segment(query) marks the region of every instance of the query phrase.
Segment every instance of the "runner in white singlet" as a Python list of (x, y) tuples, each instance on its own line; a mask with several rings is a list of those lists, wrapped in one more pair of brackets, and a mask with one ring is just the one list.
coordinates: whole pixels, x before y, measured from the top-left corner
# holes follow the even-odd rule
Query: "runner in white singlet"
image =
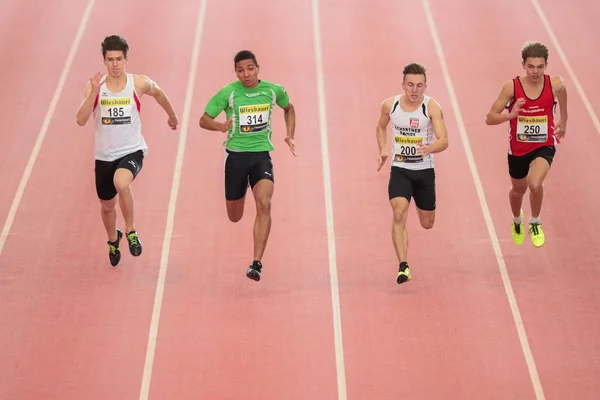
[(412, 276), (407, 262), (408, 240), (406, 223), (411, 197), (415, 202), (422, 228), (429, 229), (433, 227), (435, 217), (436, 201), (434, 161), (433, 154), (445, 150), (448, 146), (447, 130), (440, 105), (434, 99), (424, 95), (426, 87), (426, 68), (419, 64), (413, 63), (406, 66), (403, 71), (404, 77), (402, 85), (405, 94), (384, 99), (381, 108), (381, 113), (377, 127), (377, 138), (380, 154), (378, 172), (388, 159), (387, 149), (387, 127), (391, 121), (392, 135), (392, 164), (388, 188), (388, 193), (393, 212), (392, 240), (400, 264), (396, 280), (400, 284), (410, 280)]
[(143, 161), (148, 149), (142, 133), (142, 127), (140, 117), (141, 99), (144, 94), (152, 96), (168, 115), (168, 124), (174, 131), (178, 124), (178, 119), (168, 98), (163, 90), (147, 76), (130, 74), (125, 72), (129, 47), (125, 39), (116, 35), (106, 37), (102, 43), (102, 53), (107, 74), (98, 73), (90, 79), (85, 89), (85, 97), (76, 114), (77, 123), (83, 127), (92, 115), (95, 125), (95, 179), (97, 196), (100, 200), (102, 220), (108, 236), (110, 265), (117, 266), (121, 257), (119, 246), (123, 233), (116, 225), (117, 213), (117, 193), (119, 197), (119, 203), (125, 222), (125, 233), (132, 256), (139, 256), (142, 251), (142, 245), (134, 224), (134, 203), (131, 184), (143, 167)]

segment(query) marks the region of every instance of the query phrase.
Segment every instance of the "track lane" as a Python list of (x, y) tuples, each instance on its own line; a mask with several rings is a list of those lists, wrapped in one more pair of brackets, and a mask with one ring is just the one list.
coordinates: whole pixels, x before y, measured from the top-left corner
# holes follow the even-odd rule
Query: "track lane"
[[(0, 369), (5, 371), (0, 389), (0, 398), (132, 398), (138, 394), (165, 220), (168, 192), (157, 182), (165, 182), (166, 189), (172, 176), (177, 135), (168, 128), (164, 114), (151, 98), (142, 98), (143, 127), (150, 149), (143, 171), (134, 185), (134, 193), (138, 198), (136, 212), (137, 225), (145, 247), (142, 257), (133, 260), (124, 243), (121, 263), (116, 270), (108, 264), (105, 234), (102, 227), (93, 182), (93, 131), (91, 127), (81, 128), (74, 123), (74, 114), (82, 98), (84, 85), (94, 71), (103, 68), (99, 46), (104, 36), (116, 32), (129, 39), (131, 50), (128, 71), (148, 74), (164, 87), (177, 108), (181, 108), (185, 86), (179, 77), (187, 75), (188, 61), (184, 55), (191, 46), (194, 21), (186, 18), (192, 6), (187, 5), (176, 8), (157, 2), (131, 2), (124, 5), (109, 2), (95, 9), (61, 99), (13, 226), (13, 232), (0, 259), (3, 269), (1, 312), (8, 323), (0, 327), (0, 342), (6, 350), (0, 362)], [(115, 7), (122, 7), (119, 14), (114, 13)], [(158, 51), (155, 46), (159, 42), (163, 44)]]
[[(307, 28), (311, 23), (311, 4), (271, 3), (264, 1), (250, 4), (239, 3), (233, 8), (215, 1), (209, 1), (204, 31), (213, 33), (203, 37), (195, 97), (179, 196), (151, 386), (150, 398), (183, 397), (231, 399), (244, 398), (277, 399), (336, 399), (335, 362), (333, 342), (331, 305), (320, 149), (312, 40)], [(244, 218), (237, 225), (228, 221), (225, 210), (223, 186), (223, 133), (200, 130), (196, 125), (208, 99), (226, 83), (235, 80), (233, 58), (236, 52), (247, 47), (255, 52), (261, 67), (261, 78), (284, 84), (297, 110), (297, 147), (299, 156), (294, 158), (283, 141), (285, 130), (282, 110), (275, 109), (273, 121), (275, 150), (272, 154), (276, 184), (273, 202), (273, 225), (265, 255), (262, 280), (258, 283), (247, 280), (245, 271), (252, 258), (252, 226), (255, 214), (253, 198), (247, 198)], [(294, 18), (287, 18), (283, 27), (282, 16), (293, 14)], [(223, 27), (222, 15), (227, 15), (227, 26)]]
[[(592, 379), (590, 372), (600, 364), (600, 355), (596, 347), (598, 324), (592, 306), (598, 298), (591, 282), (598, 281), (598, 256), (591, 251), (594, 242), (591, 236), (583, 232), (582, 227), (596, 226), (600, 219), (595, 213), (585, 213), (600, 195), (600, 187), (588, 184), (593, 180), (593, 172), (600, 167), (595, 156), (600, 149), (598, 139), (581, 99), (571, 87), (569, 94), (569, 134), (557, 149), (557, 154), (545, 186), (546, 195), (541, 217), (546, 235), (546, 245), (540, 249), (533, 248), (528, 236), (522, 247), (514, 246), (510, 234), (510, 213), (507, 196), (509, 187), (506, 162), (507, 126), (488, 127), (484, 125), (485, 114), (505, 81), (521, 73), (520, 50), (526, 40), (540, 40), (550, 46), (549, 73), (562, 75), (570, 86), (566, 71), (530, 4), (490, 2), (474, 7), (468, 2), (457, 2), (455, 11), (472, 22), (461, 26), (458, 35), (452, 18), (438, 18), (443, 45), (450, 50), (459, 37), (462, 49), (446, 53), (461, 104), (469, 105), (469, 113), (472, 117), (467, 123), (467, 130), (472, 141), (476, 160), (481, 169), (484, 186), (523, 320), (545, 395), (549, 398), (577, 397), (586, 398), (598, 391), (598, 383)], [(506, 31), (493, 47), (497, 57), (477, 57), (477, 68), (473, 68), (473, 59), (468, 57), (489, 47), (489, 38), (494, 37), (507, 23), (524, 29)], [(436, 0), (431, 2), (436, 15), (450, 17), (454, 11), (444, 3)], [(529, 219), (529, 204), (527, 196), (524, 203), (525, 218)], [(573, 51), (573, 44), (565, 50)]]
[[(0, 110), (2, 110), (2, 132), (0, 139), (0, 226), (4, 226), (14, 197), (52, 99), (71, 47), (71, 42), (63, 38), (74, 38), (88, 2), (80, 2), (69, 0), (62, 0), (56, 3), (35, 4), (10, 0), (2, 0), (0, 18), (0, 51), (6, 58), (0, 78), (0, 86), (4, 89), (0, 95)], [(38, 60), (43, 56), (44, 62)]]
[[(457, 398), (488, 398), (531, 397), (533, 392), (502, 283), (458, 133), (451, 105), (422, 7), (407, 8), (395, 3), (344, 6), (337, 2), (322, 3), (323, 36), (328, 114), (332, 142), (337, 143), (336, 152), (332, 153), (332, 169), (343, 324), (349, 398), (439, 398), (451, 394)], [(421, 62), (428, 67), (428, 93), (440, 102), (444, 110), (450, 134), (450, 149), (436, 157), (438, 197), (438, 209), (435, 229), (425, 232), (420, 226), (412, 204), (409, 217), (409, 259), (414, 280), (400, 287), (394, 281), (397, 264), (390, 237), (391, 212), (387, 197), (388, 167), (376, 174), (377, 149), (375, 129), (382, 100), (399, 92), (404, 65), (414, 61)], [(357, 25), (370, 34), (357, 35), (353, 32)]]

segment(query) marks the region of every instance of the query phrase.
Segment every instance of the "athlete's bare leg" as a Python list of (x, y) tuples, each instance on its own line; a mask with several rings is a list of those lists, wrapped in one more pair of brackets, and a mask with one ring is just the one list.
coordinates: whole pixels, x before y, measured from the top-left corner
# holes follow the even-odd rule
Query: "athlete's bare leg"
[(119, 204), (125, 223), (125, 232), (127, 233), (135, 231), (134, 220), (134, 199), (131, 187), (131, 184), (134, 178), (133, 173), (129, 170), (124, 168), (120, 168), (116, 170), (113, 180), (114, 185), (117, 191), (119, 198)]
[(243, 198), (236, 200), (231, 201), (229, 200), (226, 201), (226, 206), (228, 217), (234, 223), (238, 222), (242, 219), (244, 211), (246, 197), (244, 196)]
[(533, 160), (530, 165), (530, 169), (527, 181), (530, 193), (529, 197), (530, 199), (531, 213), (531, 217), (535, 218), (539, 218), (542, 206), (544, 193), (543, 187), (543, 183), (550, 169), (550, 165), (547, 160), (542, 157), (538, 157)]
[(108, 200), (100, 200), (101, 206), (101, 215), (102, 219), (108, 238), (109, 242), (115, 242), (118, 238), (116, 229), (117, 211), (116, 207), (117, 201), (116, 195), (114, 199)]
[(520, 213), (522, 206), (523, 198), (527, 190), (527, 178), (515, 179), (511, 177), (511, 182), (512, 186), (509, 192), (509, 201), (512, 213), (514, 218), (519, 218), (521, 214)]
[(274, 182), (267, 179), (262, 179), (254, 186), (253, 190), (256, 206), (256, 215), (253, 232), (254, 236), (254, 260), (261, 261), (265, 250), (271, 227), (272, 220), (271, 213), (271, 201), (274, 191)]
[(398, 259), (400, 263), (407, 261), (408, 243), (408, 234), (406, 226), (407, 216), (408, 216), (409, 202), (405, 197), (397, 197), (389, 200), (393, 210), (392, 239), (393, 243)]
[(430, 229), (433, 227), (435, 219), (435, 210), (432, 210), (428, 211), (420, 209), (417, 206), (417, 211), (421, 225), (424, 229)]

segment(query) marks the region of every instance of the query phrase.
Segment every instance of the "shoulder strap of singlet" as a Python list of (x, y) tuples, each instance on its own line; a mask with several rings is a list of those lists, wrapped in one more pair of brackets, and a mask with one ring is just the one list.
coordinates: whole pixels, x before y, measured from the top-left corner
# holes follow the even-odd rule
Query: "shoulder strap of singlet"
[(512, 80), (513, 82), (513, 98), (511, 98), (505, 107), (505, 109), (509, 109), (512, 104), (514, 103), (516, 94), (517, 82), (519, 80), (519, 76), (517, 76)]
[(393, 104), (392, 109), (390, 113), (390, 115), (394, 112), (399, 104), (400, 98), (400, 96), (396, 96), (394, 100), (395, 100)]

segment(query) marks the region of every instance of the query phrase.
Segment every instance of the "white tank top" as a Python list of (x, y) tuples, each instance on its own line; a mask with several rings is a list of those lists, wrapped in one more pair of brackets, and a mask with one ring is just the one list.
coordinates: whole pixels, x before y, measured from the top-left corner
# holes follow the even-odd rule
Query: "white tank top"
[(109, 91), (105, 82), (100, 88), (99, 94), (94, 105), (95, 139), (95, 159), (105, 161), (113, 161), (122, 157), (140, 150), (147, 154), (147, 145), (142, 134), (141, 128), (140, 111), (141, 105), (140, 100), (135, 91), (134, 80), (132, 74), (127, 74), (127, 82), (125, 88), (119, 93), (113, 93)]
[(414, 170), (421, 170), (435, 167), (432, 153), (424, 157), (417, 156), (417, 144), (422, 142), (427, 145), (432, 144), (435, 136), (430, 118), (428, 116), (428, 104), (430, 97), (425, 96), (421, 105), (413, 112), (406, 112), (402, 110), (400, 103), (401, 95), (397, 95), (394, 99), (390, 114), (390, 118), (392, 129), (392, 166), (400, 167), (405, 169)]

